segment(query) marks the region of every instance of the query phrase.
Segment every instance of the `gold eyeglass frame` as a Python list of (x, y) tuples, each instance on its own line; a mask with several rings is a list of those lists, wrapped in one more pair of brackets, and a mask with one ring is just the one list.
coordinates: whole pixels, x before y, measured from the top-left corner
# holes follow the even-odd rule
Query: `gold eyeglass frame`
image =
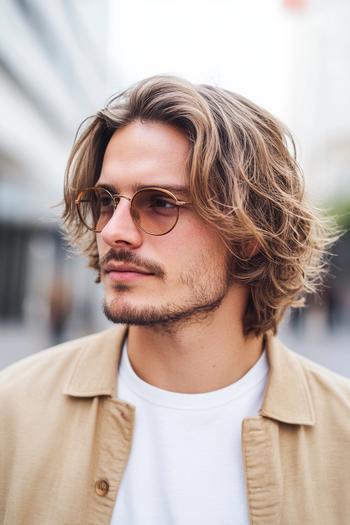
[[(161, 236), (165, 235), (173, 230), (178, 222), (179, 218), (179, 209), (183, 206), (192, 204), (191, 202), (181, 201), (170, 191), (160, 187), (150, 187), (142, 188), (135, 192), (131, 198), (124, 195), (111, 193), (109, 190), (103, 187), (89, 187), (80, 191), (75, 201), (78, 214), (80, 220), (87, 229), (96, 233), (99, 233), (103, 230), (97, 230), (88, 226), (85, 222), (80, 211), (80, 204), (82, 202), (82, 197), (85, 192), (91, 190), (95, 191), (100, 190), (107, 192), (112, 199), (114, 206), (114, 214), (121, 198), (127, 199), (130, 203), (130, 213), (136, 227), (143, 232), (153, 236)], [(149, 190), (154, 191), (159, 191), (174, 200), (174, 204), (177, 208), (177, 214), (175, 222), (171, 228), (164, 233), (158, 234), (151, 233), (143, 229), (136, 221), (132, 212), (132, 205), (136, 196), (141, 193)], [(119, 202), (116, 202), (116, 198), (118, 198)]]

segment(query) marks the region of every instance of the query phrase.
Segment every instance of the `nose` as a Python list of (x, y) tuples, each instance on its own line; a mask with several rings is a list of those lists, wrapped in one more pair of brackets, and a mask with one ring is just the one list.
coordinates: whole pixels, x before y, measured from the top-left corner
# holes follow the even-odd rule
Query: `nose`
[(100, 234), (103, 240), (112, 247), (114, 247), (119, 244), (135, 247), (139, 246), (142, 242), (143, 237), (141, 231), (136, 226), (131, 216), (130, 203), (127, 198), (121, 198), (114, 211), (113, 215), (102, 230)]

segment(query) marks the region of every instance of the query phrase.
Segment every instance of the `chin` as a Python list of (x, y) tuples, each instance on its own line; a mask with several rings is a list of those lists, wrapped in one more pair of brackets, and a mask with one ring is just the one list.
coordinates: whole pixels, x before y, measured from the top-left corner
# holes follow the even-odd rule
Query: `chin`
[(107, 319), (117, 324), (142, 325), (144, 326), (154, 324), (161, 322), (163, 315), (153, 307), (145, 305), (140, 305), (132, 304), (132, 301), (128, 301), (124, 300), (120, 297), (109, 302), (105, 301), (103, 305), (103, 310)]
[(215, 298), (211, 301), (191, 304), (182, 304), (168, 303), (164, 305), (155, 306), (150, 298), (143, 304), (132, 304), (132, 301), (127, 301), (120, 296), (109, 302), (105, 299), (103, 307), (104, 313), (107, 319), (115, 323), (143, 326), (159, 326), (168, 327), (178, 323), (203, 321), (215, 312), (220, 305), (224, 297), (224, 294)]

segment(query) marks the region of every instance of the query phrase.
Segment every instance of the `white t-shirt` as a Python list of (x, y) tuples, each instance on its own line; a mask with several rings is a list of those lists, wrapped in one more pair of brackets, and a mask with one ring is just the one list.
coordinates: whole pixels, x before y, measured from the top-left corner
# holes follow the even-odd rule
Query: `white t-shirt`
[(119, 382), (117, 396), (136, 407), (135, 426), (131, 452), (116, 501), (111, 525), (245, 525), (249, 523), (247, 501), (241, 449), (241, 425), (244, 418), (257, 415), (261, 406), (268, 373), (268, 362), (264, 351), (254, 366), (238, 381), (222, 389), (203, 394), (185, 394), (166, 391), (148, 384), (138, 377), (131, 366), (125, 344), (119, 370)]

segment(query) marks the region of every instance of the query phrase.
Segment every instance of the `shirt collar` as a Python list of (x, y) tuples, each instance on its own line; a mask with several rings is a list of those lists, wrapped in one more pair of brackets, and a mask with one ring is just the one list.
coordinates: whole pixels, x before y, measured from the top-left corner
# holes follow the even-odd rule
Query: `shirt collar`
[[(268, 332), (265, 336), (265, 345), (269, 367), (269, 374), (262, 407), (260, 411), (261, 416), (291, 424), (315, 425), (315, 418), (312, 400), (305, 372), (299, 357), (288, 349), (275, 337)], [(118, 365), (121, 353), (121, 349), (127, 335), (127, 326), (117, 326), (85, 338), (86, 343), (82, 345), (73, 366), (73, 371), (64, 390), (65, 394), (76, 397), (90, 397), (102, 395), (115, 397)]]

